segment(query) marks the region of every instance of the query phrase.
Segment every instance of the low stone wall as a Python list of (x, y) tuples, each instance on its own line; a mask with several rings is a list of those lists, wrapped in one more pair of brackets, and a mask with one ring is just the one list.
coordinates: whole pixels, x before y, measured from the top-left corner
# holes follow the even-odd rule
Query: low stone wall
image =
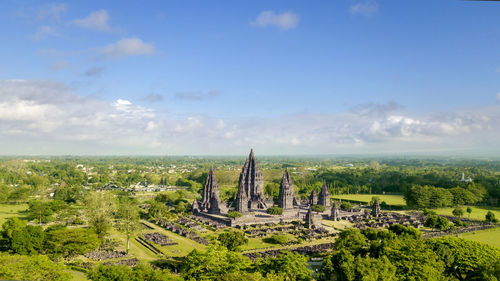
[(467, 227), (455, 229), (456, 230), (441, 231), (426, 233), (423, 234), (423, 237), (427, 238), (431, 238), (449, 235), (464, 233), (493, 228), (498, 227), (497, 225), (482, 224), (480, 225), (474, 225)]

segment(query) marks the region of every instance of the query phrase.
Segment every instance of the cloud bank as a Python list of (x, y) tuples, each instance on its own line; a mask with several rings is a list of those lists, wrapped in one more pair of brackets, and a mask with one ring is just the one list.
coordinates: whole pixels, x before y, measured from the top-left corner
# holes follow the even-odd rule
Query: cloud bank
[(349, 111), (325, 114), (302, 113), (270, 118), (230, 120), (198, 115), (177, 116), (158, 112), (152, 108), (134, 103), (124, 98), (110, 101), (76, 95), (64, 84), (48, 81), (4, 80), (0, 82), (0, 154), (210, 154), (245, 154), (249, 147), (254, 147), (263, 154), (298, 154), (404, 152), (429, 151), (447, 149), (485, 150), (499, 154), (497, 141), (500, 136), (500, 105), (492, 105), (487, 107), (460, 109), (454, 111), (412, 114), (396, 103), (378, 104), (371, 103), (358, 106)]

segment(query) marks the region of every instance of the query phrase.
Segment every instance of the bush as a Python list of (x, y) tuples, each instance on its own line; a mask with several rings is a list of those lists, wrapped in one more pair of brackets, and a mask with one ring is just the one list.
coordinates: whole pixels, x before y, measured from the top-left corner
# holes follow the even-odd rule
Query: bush
[(230, 218), (238, 218), (242, 216), (243, 215), (239, 212), (235, 211), (231, 211), (227, 213), (227, 217)]
[(462, 207), (456, 207), (452, 212), (453, 215), (457, 217), (462, 217), (464, 213), (464, 211)]
[(324, 212), (326, 208), (324, 207), (326, 206), (321, 205), (317, 204), (319, 205), (314, 205), (311, 207), (312, 211), (317, 212)]
[(353, 205), (349, 202), (342, 202), (340, 206), (341, 209), (346, 210), (352, 209)]
[(434, 229), (445, 230), (449, 229), (452, 225), (451, 224), (447, 218), (435, 215), (430, 215), (426, 220), (424, 224), (424, 226), (434, 228)]
[(493, 212), (489, 211), (488, 212), (485, 217), (486, 221), (492, 223), (497, 223), (498, 221), (499, 220), (495, 218), (495, 214)]
[(283, 213), (283, 209), (279, 207), (271, 207), (267, 210), (267, 214), (268, 213), (272, 215), (281, 215)]
[(437, 213), (435, 211), (427, 209), (426, 207), (423, 211), (423, 214), (424, 216), (437, 215)]
[(264, 239), (265, 242), (273, 244), (278, 244), (282, 245), (288, 243), (289, 241), (288, 237), (284, 235), (279, 235), (275, 234), (277, 235), (271, 235), (273, 236)]

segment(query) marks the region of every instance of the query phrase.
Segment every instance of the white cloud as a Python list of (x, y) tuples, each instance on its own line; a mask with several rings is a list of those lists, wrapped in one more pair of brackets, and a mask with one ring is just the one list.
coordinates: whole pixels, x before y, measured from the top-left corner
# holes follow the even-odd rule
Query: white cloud
[(365, 15), (367, 16), (372, 15), (378, 12), (379, 8), (379, 4), (377, 2), (373, 1), (367, 1), (365, 2), (359, 3), (351, 5), (349, 8), (350, 13), (354, 15), (356, 14)]
[(500, 137), (500, 106), (479, 107), (427, 114), (406, 112), (401, 106), (393, 102), (385, 104), (365, 104), (345, 112), (322, 114), (305, 113), (266, 118), (226, 119), (190, 114), (182, 117), (136, 104), (125, 97), (110, 101), (76, 95), (64, 84), (49, 81), (3, 80), (0, 84), (0, 154), (12, 153), (23, 154), (30, 152), (38, 154), (146, 154), (223, 154), (246, 153), (249, 147), (258, 148), (259, 153), (283, 154), (360, 153), (415, 151), (427, 149), (466, 149), (487, 151), (493, 154), (500, 154), (497, 141)]
[(101, 57), (106, 58), (119, 58), (127, 56), (150, 55), (154, 54), (155, 48), (153, 44), (143, 42), (140, 38), (125, 38), (116, 42), (105, 47), (101, 52)]
[(83, 28), (92, 29), (100, 31), (110, 31), (111, 29), (108, 22), (110, 18), (110, 17), (107, 11), (102, 9), (97, 11), (93, 12), (86, 17), (82, 19), (77, 19), (73, 21), (73, 23)]
[(38, 18), (41, 19), (55, 20), (58, 21), (60, 20), (62, 14), (66, 12), (67, 8), (67, 5), (62, 3), (54, 3), (45, 6), (40, 9), (38, 13)]
[(258, 16), (251, 24), (255, 26), (260, 27), (275, 26), (282, 30), (287, 30), (295, 28), (299, 22), (299, 16), (293, 12), (287, 11), (289, 12), (284, 12), (280, 14), (273, 11), (262, 11)]
[(32, 39), (37, 41), (45, 39), (51, 36), (57, 36), (59, 35), (55, 27), (46, 25), (41, 25), (43, 26), (39, 26), (36, 31), (31, 37)]

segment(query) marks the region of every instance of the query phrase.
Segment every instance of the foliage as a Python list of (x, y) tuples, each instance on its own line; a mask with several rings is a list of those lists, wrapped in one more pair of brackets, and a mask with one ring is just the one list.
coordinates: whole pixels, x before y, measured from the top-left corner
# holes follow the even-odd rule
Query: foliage
[(268, 257), (263, 259), (259, 259), (255, 261), (255, 266), (257, 270), (267, 277), (267, 275), (275, 274), (279, 276), (283, 276), (285, 280), (312, 280), (312, 271), (308, 267), (307, 263), (308, 259), (307, 257), (297, 253), (288, 251), (282, 251), (278, 256), (274, 257)]
[(126, 249), (128, 253), (130, 244), (130, 238), (133, 232), (138, 228), (139, 224), (139, 214), (138, 201), (133, 197), (120, 197), (118, 201), (118, 206), (115, 215), (116, 221), (116, 225), (118, 229), (125, 232), (127, 238), (127, 242)]
[(498, 221), (498, 219), (496, 218), (494, 213), (490, 211), (488, 211), (488, 212), (485, 216), (485, 220), (488, 222), (493, 223), (497, 223)]
[(500, 265), (500, 249), (473, 241), (451, 237), (444, 237), (442, 238), (436, 238), (428, 240), (427, 243), (445, 264), (446, 272), (459, 280), (496, 280), (500, 275), (500, 268), (497, 266)]
[(324, 212), (326, 210), (325, 206), (318, 204), (316, 205), (311, 206), (311, 210), (315, 212)]
[(227, 217), (230, 218), (238, 218), (242, 216), (243, 215), (239, 212), (235, 211), (230, 211), (227, 213)]
[(115, 209), (114, 199), (112, 194), (104, 192), (93, 192), (89, 193), (85, 199), (86, 214), (89, 223), (92, 228), (98, 236), (99, 238), (103, 238), (108, 232), (111, 227), (112, 223), (112, 215)]
[(83, 254), (96, 249), (99, 245), (100, 241), (95, 233), (91, 230), (87, 228), (64, 228), (46, 232), (47, 233), (46, 249), (51, 249), (51, 252), (57, 255), (61, 255), (65, 258)]
[(87, 276), (90, 280), (97, 281), (113, 280), (114, 281), (163, 281), (180, 281), (183, 279), (176, 276), (165, 270), (154, 270), (151, 266), (144, 264), (140, 264), (132, 268), (128, 267), (124, 265), (103, 265), (101, 264), (88, 273)]
[(239, 251), (240, 246), (244, 245), (248, 243), (248, 239), (246, 238), (244, 233), (239, 231), (227, 231), (218, 235), (217, 239), (221, 244), (221, 245), (225, 247), (230, 251)]
[(181, 275), (188, 280), (219, 280), (223, 276), (229, 273), (234, 273), (244, 271), (250, 271), (251, 262), (248, 258), (237, 252), (230, 251), (226, 248), (219, 244), (216, 243), (209, 246), (205, 252), (201, 252), (197, 250), (194, 250), (184, 258), (180, 266)]
[(9, 280), (33, 280), (46, 281), (44, 280), (63, 281), (70, 280), (71, 278), (70, 274), (65, 272), (65, 268), (62, 264), (53, 263), (47, 256), (39, 255), (21, 256), (23, 255), (9, 255), (5, 253), (0, 253), (0, 279)]
[(285, 235), (277, 234), (275, 234), (271, 236), (264, 239), (264, 240), (266, 243), (277, 244), (283, 245), (289, 242), (289, 238)]
[(458, 206), (452, 211), (452, 214), (457, 217), (462, 217), (464, 215), (464, 211), (462, 207)]
[(341, 209), (344, 210), (348, 210), (352, 209), (353, 205), (349, 202), (342, 202), (340, 206)]
[(274, 206), (272, 207), (271, 207), (267, 209), (267, 213), (271, 214), (272, 215), (281, 215), (283, 213), (283, 209), (279, 207), (275, 206)]
[(472, 214), (472, 209), (469, 205), (466, 210), (468, 214), (469, 219), (470, 217), (471, 212)]
[(452, 226), (447, 218), (435, 215), (430, 215), (432, 216), (427, 217), (426, 221), (424, 222), (424, 226), (429, 227), (436, 229), (442, 230), (446, 230), (450, 228)]
[(453, 201), (453, 196), (451, 192), (446, 189), (442, 188), (438, 188), (433, 186), (427, 185), (423, 186), (415, 185), (410, 188), (405, 194), (405, 198), (407, 205), (413, 208), (435, 208), (451, 206)]

